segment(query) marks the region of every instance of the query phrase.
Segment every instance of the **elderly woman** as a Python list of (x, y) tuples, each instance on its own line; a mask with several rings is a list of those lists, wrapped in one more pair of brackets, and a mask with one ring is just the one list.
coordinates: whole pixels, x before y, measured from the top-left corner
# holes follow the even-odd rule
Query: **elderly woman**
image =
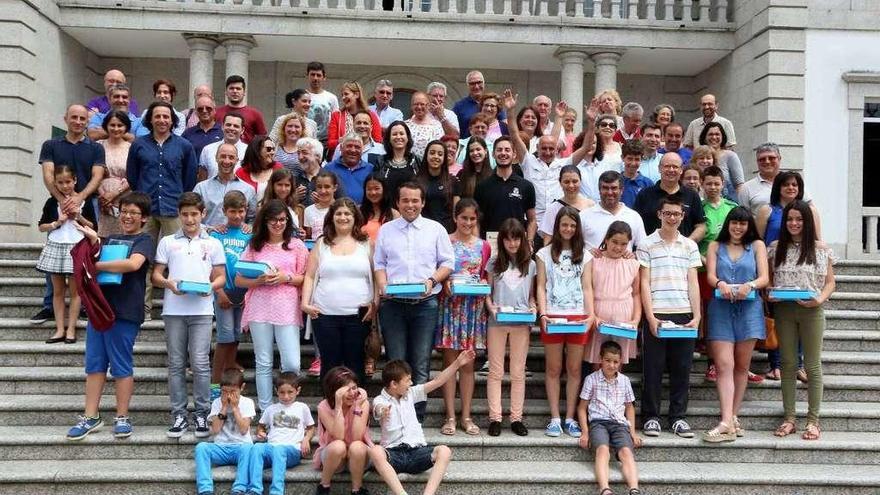
[(342, 107), (331, 114), (328, 131), (328, 149), (334, 150), (343, 136), (355, 132), (354, 125), (354, 116), (361, 110), (369, 113), (372, 124), (371, 137), (378, 142), (382, 141), (382, 128), (378, 117), (373, 111), (369, 110), (362, 88), (358, 82), (349, 82), (342, 85), (341, 100)]
[(416, 92), (412, 94), (411, 103), (412, 116), (404, 122), (409, 129), (412, 139), (412, 152), (419, 157), (423, 155), (427, 145), (431, 141), (439, 139), (445, 134), (441, 123), (428, 114), (429, 100), (428, 95), (422, 92)]
[[(675, 120), (675, 112), (673, 107), (669, 104), (661, 103), (654, 108), (650, 121), (661, 127), (661, 136), (665, 136), (666, 132), (666, 126)], [(661, 142), (661, 147), (665, 147), (665, 142)]]
[[(386, 153), (385, 149), (381, 143), (377, 143), (372, 137), (372, 121), (370, 113), (365, 111), (358, 111), (354, 117), (354, 133), (361, 138), (363, 146), (362, 157), (363, 160), (374, 165), (378, 165), (381, 161), (381, 159)], [(341, 151), (338, 146), (333, 155), (334, 160), (340, 156)]]
[(486, 134), (485, 139), (490, 146), (496, 139), (502, 135), (507, 135), (508, 131), (506, 123), (502, 122), (498, 119), (499, 111), (499, 96), (495, 93), (483, 93), (481, 100), (481, 113), (487, 117), (488, 121), (488, 128)]
[(263, 198), (269, 180), (274, 170), (283, 168), (281, 164), (275, 161), (276, 144), (265, 135), (257, 135), (249, 144), (239, 169), (235, 172), (237, 177), (255, 188), (257, 198)]
[(743, 183), (745, 182), (743, 168), (738, 155), (733, 151), (726, 149), (727, 145), (727, 136), (722, 125), (716, 122), (711, 122), (706, 124), (699, 137), (699, 145), (708, 145), (716, 153), (718, 165), (724, 174), (725, 187), (724, 192), (725, 197), (734, 201), (738, 200), (738, 192)]
[(118, 220), (118, 198), (130, 188), (126, 178), (126, 167), (129, 150), (131, 143), (125, 140), (125, 135), (131, 130), (131, 121), (128, 115), (122, 111), (111, 110), (105, 117), (101, 126), (108, 135), (107, 139), (97, 141), (105, 149), (105, 160), (107, 171), (98, 188), (100, 204), (100, 215), (98, 225), (98, 236), (103, 237), (121, 233), (121, 227)]
[(299, 164), (297, 148), (297, 143), (301, 137), (314, 137), (314, 135), (309, 133), (306, 122), (307, 118), (295, 112), (285, 115), (281, 123), (281, 132), (279, 138), (276, 140), (277, 146), (275, 154), (275, 160), (280, 163), (285, 168), (292, 171)]
[(284, 122), (286, 118), (296, 114), (301, 115), (305, 120), (303, 135), (313, 137), (317, 136), (317, 125), (315, 121), (307, 117), (311, 106), (311, 94), (304, 89), (299, 88), (287, 93), (285, 97), (286, 106), (291, 112), (280, 116), (276, 119), (270, 131), (269, 135), (275, 142), (279, 142)]
[(601, 114), (609, 114), (615, 117), (617, 127), (623, 127), (622, 112), (623, 104), (620, 96), (617, 90), (609, 89), (603, 91), (596, 95), (599, 103), (599, 110)]

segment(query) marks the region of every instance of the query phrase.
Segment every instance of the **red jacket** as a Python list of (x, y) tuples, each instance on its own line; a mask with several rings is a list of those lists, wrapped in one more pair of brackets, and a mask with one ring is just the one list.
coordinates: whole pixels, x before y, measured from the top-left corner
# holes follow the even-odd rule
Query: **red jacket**
[(100, 244), (92, 244), (87, 238), (83, 238), (72, 248), (70, 253), (73, 259), (74, 275), (77, 285), (77, 290), (87, 314), (91, 326), (99, 331), (107, 331), (115, 324), (115, 315), (111, 307), (105, 298), (97, 281), (97, 273), (95, 262), (100, 251)]
[[(344, 109), (340, 109), (331, 113), (328, 129), (328, 149), (327, 156), (332, 157), (335, 149), (339, 142), (345, 134), (345, 120)], [(372, 122), (371, 132), (372, 138), (376, 143), (382, 143), (383, 138), (381, 125), (378, 116), (374, 111), (369, 110)]]

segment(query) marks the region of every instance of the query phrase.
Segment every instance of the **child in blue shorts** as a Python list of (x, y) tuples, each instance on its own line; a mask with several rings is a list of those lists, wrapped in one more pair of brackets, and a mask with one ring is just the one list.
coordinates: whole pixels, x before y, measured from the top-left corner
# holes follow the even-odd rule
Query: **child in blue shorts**
[(588, 426), (579, 439), (579, 446), (585, 449), (592, 448), (595, 452), (595, 477), (600, 489), (600, 495), (615, 495), (609, 486), (609, 466), (611, 449), (615, 450), (618, 459), (621, 463), (621, 471), (629, 490), (627, 495), (640, 495), (638, 484), (638, 474), (633, 451), (635, 447), (640, 447), (642, 442), (635, 429), (634, 393), (629, 378), (619, 372), (622, 350), (619, 344), (613, 341), (605, 341), (600, 348), (601, 368), (585, 378), (577, 411), (579, 423)]
[[(102, 293), (115, 313), (115, 323), (109, 330), (98, 333), (89, 322), (86, 328), (85, 368), (86, 376), (85, 412), (67, 434), (67, 440), (79, 440), (103, 426), (99, 413), (99, 406), (108, 367), (115, 381), (116, 405), (116, 415), (113, 433), (116, 438), (130, 437), (132, 430), (128, 409), (134, 387), (133, 372), (133, 346), (144, 318), (143, 303), (147, 271), (154, 255), (154, 244), (150, 235), (142, 231), (151, 210), (151, 200), (146, 194), (138, 192), (128, 192), (121, 197), (119, 218), (122, 234), (112, 235), (104, 241), (105, 245), (125, 244), (129, 247), (128, 258), (115, 261), (96, 261), (96, 267), (98, 271), (122, 274), (121, 284), (101, 285)], [(92, 228), (79, 225), (78, 229), (94, 244), (102, 243), (97, 234)]]
[(248, 486), (250, 452), (253, 445), (250, 429), (251, 421), (256, 415), (254, 400), (241, 395), (245, 387), (243, 373), (237, 369), (227, 369), (221, 377), (221, 397), (212, 402), (208, 418), (213, 442), (200, 442), (195, 447), (195, 462), (197, 493), (201, 495), (213, 495), (212, 466), (237, 465), (237, 473), (232, 488), (232, 495), (244, 495)]
[(308, 406), (304, 403), (295, 400), (301, 391), (300, 379), (297, 374), (292, 372), (281, 372), (275, 380), (276, 393), (279, 400), (263, 410), (257, 429), (257, 441), (264, 440), (268, 443), (255, 444), (251, 452), (249, 493), (263, 494), (262, 472), (266, 462), (271, 463), (272, 471), (272, 482), (269, 490), (270, 495), (283, 495), (286, 469), (300, 464), (302, 456), (310, 453), (311, 441), (315, 431), (315, 423)]
[(244, 297), (247, 290), (235, 287), (235, 265), (253, 235), (243, 229), (248, 206), (247, 199), (242, 192), (233, 190), (226, 193), (223, 199), (223, 210), (227, 221), (224, 230), (214, 229), (210, 236), (219, 240), (223, 247), (226, 259), (226, 286), (216, 291), (214, 304), (217, 334), (212, 366), (211, 383), (211, 400), (218, 398), (220, 389), (219, 383), (222, 372), (229, 368), (241, 368), (237, 363), (236, 358), (241, 332), (241, 322)]

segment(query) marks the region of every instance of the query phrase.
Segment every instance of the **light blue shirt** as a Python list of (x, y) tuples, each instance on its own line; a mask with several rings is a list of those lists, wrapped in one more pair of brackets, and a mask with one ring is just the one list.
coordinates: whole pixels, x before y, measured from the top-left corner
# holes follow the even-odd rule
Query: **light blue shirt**
[(374, 111), (378, 117), (383, 130), (390, 126), (393, 122), (398, 120), (403, 121), (404, 117), (401, 110), (391, 107), (390, 105), (381, 110), (376, 107), (378, 106), (374, 104), (369, 106), (369, 109)]
[(660, 180), (661, 176), (659, 166), (662, 154), (658, 152), (653, 157), (647, 158), (642, 157), (640, 164), (639, 173), (650, 180), (653, 184)]
[[(128, 114), (131, 124), (130, 133), (137, 137), (143, 136), (149, 134), (150, 130), (143, 126), (141, 118), (130, 112)], [(97, 113), (92, 116), (89, 121), (88, 126), (89, 129), (96, 128), (102, 128), (102, 124), (108, 112), (106, 113)]]
[[(374, 259), (375, 270), (385, 270), (388, 284), (403, 283), (423, 283), (440, 267), (445, 267), (451, 270), (455, 269), (455, 260), (454, 251), (446, 229), (438, 222), (419, 216), (411, 223), (400, 217), (381, 226), (375, 246)], [(437, 295), (443, 287), (439, 284), (433, 288), (432, 294)]]

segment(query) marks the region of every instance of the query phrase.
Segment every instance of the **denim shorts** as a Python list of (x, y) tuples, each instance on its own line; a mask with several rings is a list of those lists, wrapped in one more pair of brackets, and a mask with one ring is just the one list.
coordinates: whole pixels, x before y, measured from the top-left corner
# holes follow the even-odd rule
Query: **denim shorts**
[(89, 323), (87, 324), (85, 354), (85, 374), (100, 373), (106, 373), (109, 367), (111, 374), (114, 378), (126, 378), (133, 375), (133, 346), (141, 325), (127, 320), (117, 319), (112, 327), (107, 331), (99, 332)]
[(634, 445), (628, 425), (614, 421), (604, 420), (594, 420), (589, 423), (589, 436), (591, 447), (594, 451), (600, 446), (605, 445), (611, 447), (614, 451), (618, 451), (624, 448), (634, 449)]
[(236, 290), (226, 292), (233, 306), (227, 309), (221, 309), (216, 299), (214, 303), (217, 335), (216, 340), (217, 344), (230, 344), (240, 342), (241, 334), (241, 321), (242, 317), (244, 296), (247, 291), (240, 291)]
[(406, 444), (402, 444), (386, 450), (386, 453), (389, 463), (397, 473), (418, 474), (426, 471), (432, 468), (434, 464), (433, 455), (434, 447), (428, 445), (422, 446), (412, 447)]

